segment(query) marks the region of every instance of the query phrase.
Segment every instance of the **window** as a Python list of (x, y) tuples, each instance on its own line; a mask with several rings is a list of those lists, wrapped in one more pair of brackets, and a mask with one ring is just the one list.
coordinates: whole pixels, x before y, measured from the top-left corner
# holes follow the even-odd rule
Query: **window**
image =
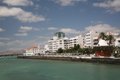
[(98, 41), (98, 39), (94, 39), (94, 41)]
[(120, 43), (120, 40), (117, 41)]
[(87, 35), (85, 36), (89, 36), (91, 35)]
[(97, 45), (99, 43), (94, 43), (94, 45)]
[(90, 42), (90, 40), (89, 40), (85, 42)]

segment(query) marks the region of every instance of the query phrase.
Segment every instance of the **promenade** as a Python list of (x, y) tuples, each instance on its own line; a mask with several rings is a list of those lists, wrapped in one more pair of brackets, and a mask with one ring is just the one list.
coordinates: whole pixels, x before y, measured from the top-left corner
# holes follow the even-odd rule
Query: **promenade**
[(85, 62), (98, 63), (111, 64), (115, 64), (120, 65), (120, 58), (108, 57), (101, 57), (103, 56), (99, 57), (101, 56), (96, 57), (93, 55), (87, 56), (89, 55), (78, 55), (80, 56), (76, 55), (41, 55), (39, 56), (17, 56), (18, 59), (33, 59), (46, 60), (50, 60), (63, 61), (70, 61), (81, 62)]

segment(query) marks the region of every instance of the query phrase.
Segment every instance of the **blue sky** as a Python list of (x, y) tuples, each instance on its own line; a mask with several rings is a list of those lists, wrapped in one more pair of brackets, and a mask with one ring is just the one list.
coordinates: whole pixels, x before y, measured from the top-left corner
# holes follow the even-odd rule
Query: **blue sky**
[(108, 31), (119, 32), (120, 34), (120, 0), (0, 0), (0, 51), (7, 50), (14, 50), (25, 49), (28, 47), (40, 45), (42, 47), (46, 44), (48, 40), (52, 38), (55, 32), (61, 31), (65, 33), (66, 33), (66, 37), (73, 37), (78, 35), (83, 34), (83, 35), (91, 30), (95, 30), (99, 32), (104, 32)]

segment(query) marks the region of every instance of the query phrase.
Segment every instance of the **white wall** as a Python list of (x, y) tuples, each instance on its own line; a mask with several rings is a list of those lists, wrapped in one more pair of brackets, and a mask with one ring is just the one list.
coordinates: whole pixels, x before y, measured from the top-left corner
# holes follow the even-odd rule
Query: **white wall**
[(85, 46), (88, 47), (90, 46), (93, 47), (93, 38), (98, 36), (99, 34), (95, 31), (90, 31), (90, 33), (87, 33), (85, 36)]
[(120, 45), (120, 38), (116, 38), (115, 41), (115, 45), (116, 47), (119, 43)]

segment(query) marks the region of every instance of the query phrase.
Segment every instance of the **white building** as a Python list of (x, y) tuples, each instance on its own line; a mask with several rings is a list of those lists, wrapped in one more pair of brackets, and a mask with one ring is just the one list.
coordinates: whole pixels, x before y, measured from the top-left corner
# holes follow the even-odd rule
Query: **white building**
[(49, 51), (49, 45), (45, 45), (44, 49), (45, 51)]
[(38, 47), (30, 47), (26, 49), (26, 53), (23, 53), (24, 56), (34, 56), (38, 55), (39, 51)]
[(85, 37), (81, 35), (79, 35), (78, 38), (78, 43), (82, 49), (83, 48), (85, 47)]
[(58, 38), (52, 37), (54, 38), (48, 41), (49, 51), (51, 52), (55, 52), (60, 48), (64, 49), (68, 49), (69, 47), (69, 39), (67, 38), (66, 37), (57, 39)]
[(44, 48), (40, 48), (39, 46), (37, 47), (30, 47), (26, 49), (26, 53), (23, 53), (24, 56), (37, 56), (41, 54), (45, 54), (45, 52)]
[(85, 44), (85, 37), (81, 35), (77, 36), (69, 39), (70, 41), (69, 45), (70, 44), (69, 48), (72, 47), (74, 47), (75, 43), (76, 45), (79, 44), (81, 48), (83, 48)]
[(117, 36), (119, 35), (119, 33), (113, 32), (106, 32), (106, 35), (110, 35)]
[(98, 46), (99, 41), (98, 37), (93, 37), (93, 47)]
[(116, 46), (120, 45), (120, 37), (116, 38), (115, 39), (115, 46)]
[[(118, 46), (116, 45), (120, 44), (120, 37), (119, 33), (107, 32), (104, 34), (109, 35), (113, 35), (113, 36), (115, 40), (115, 42), (113, 39), (111, 46), (113, 45), (114, 46)], [(93, 37), (93, 46), (97, 46), (97, 45), (99, 42), (98, 35), (97, 37)], [(107, 41), (106, 41), (107, 43), (109, 42)]]
[[(84, 47), (84, 41), (85, 43), (84, 39), (85, 40), (83, 36), (81, 35), (71, 38), (68, 38), (64, 36), (65, 37), (58, 37), (58, 35), (56, 34), (54, 35), (57, 35), (52, 38), (54, 39), (48, 40), (48, 45), (49, 49), (47, 49), (51, 52), (55, 52), (60, 48), (65, 49), (69, 49), (73, 47), (74, 47), (75, 43), (77, 45), (78, 44), (82, 47)], [(64, 34), (63, 32), (62, 34)], [(60, 36), (60, 33), (59, 34)]]
[(70, 44), (70, 48), (74, 47), (75, 43), (77, 46), (78, 42), (78, 36), (74, 37), (69, 39), (70, 43), (68, 44)]
[(41, 54), (45, 54), (45, 48), (39, 48), (39, 53)]
[(95, 31), (91, 31), (85, 35), (85, 47), (90, 47), (88, 46), (93, 47), (94, 46), (93, 39), (93, 38), (98, 36), (99, 34)]

